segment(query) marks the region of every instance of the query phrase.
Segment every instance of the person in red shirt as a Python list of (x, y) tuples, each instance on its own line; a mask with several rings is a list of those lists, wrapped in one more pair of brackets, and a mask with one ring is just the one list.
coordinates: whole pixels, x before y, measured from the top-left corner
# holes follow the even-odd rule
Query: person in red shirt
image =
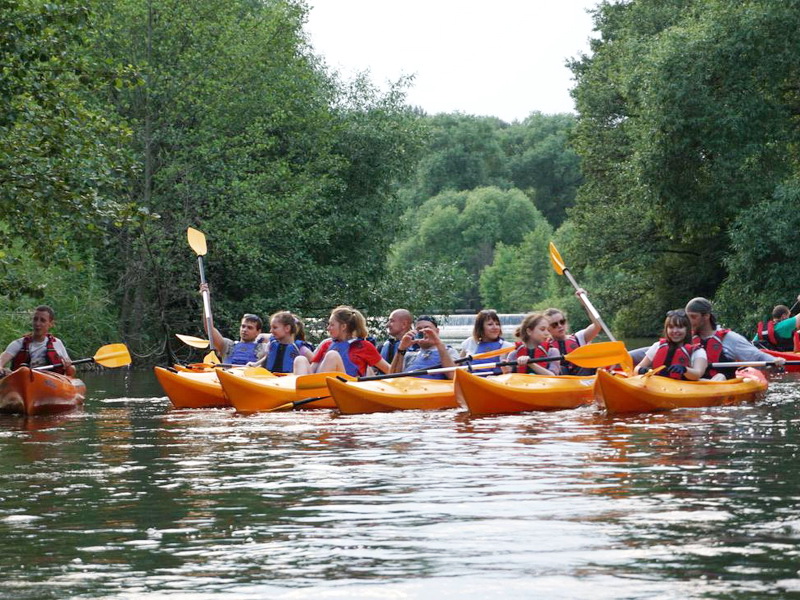
[(327, 327), (330, 338), (322, 342), (310, 361), (301, 355), (294, 360), (294, 373), (298, 375), (322, 372), (345, 372), (349, 375), (356, 377), (365, 375), (368, 367), (373, 367), (384, 373), (388, 373), (391, 367), (382, 357), (374, 345), (366, 340), (368, 329), (363, 314), (349, 306), (339, 306), (332, 311)]

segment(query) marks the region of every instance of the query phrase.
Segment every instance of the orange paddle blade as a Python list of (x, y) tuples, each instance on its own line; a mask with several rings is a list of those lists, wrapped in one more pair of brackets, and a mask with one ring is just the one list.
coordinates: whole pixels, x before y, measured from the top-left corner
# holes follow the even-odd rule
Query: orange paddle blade
[(556, 273), (562, 276), (566, 268), (565, 264), (561, 256), (553, 242), (550, 242), (549, 247), (549, 255), (551, 264)]
[(581, 346), (576, 350), (565, 355), (565, 359), (579, 366), (587, 368), (598, 368), (618, 364), (623, 364), (631, 359), (622, 341), (615, 341), (613, 342), (602, 342)]
[(93, 358), (96, 363), (106, 367), (113, 368), (129, 365), (131, 362), (131, 356), (125, 344), (119, 343), (115, 344), (109, 344), (102, 347), (97, 351)]

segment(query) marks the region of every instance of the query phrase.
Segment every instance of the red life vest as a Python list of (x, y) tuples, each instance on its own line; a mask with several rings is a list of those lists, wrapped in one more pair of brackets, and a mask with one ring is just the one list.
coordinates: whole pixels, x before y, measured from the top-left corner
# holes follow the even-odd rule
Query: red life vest
[[(569, 335), (563, 340), (550, 339), (546, 344), (546, 349), (554, 348), (563, 356), (578, 349), (580, 346), (577, 339), (574, 335)], [(562, 358), (560, 362), (562, 375), (578, 375), (582, 368)]]
[[(524, 356), (529, 356), (533, 358), (543, 358), (547, 357), (548, 353), (547, 349), (542, 345), (538, 345), (533, 349), (533, 353), (531, 356), (531, 350), (523, 344), (517, 347), (517, 357)], [(533, 372), (532, 363), (517, 366), (517, 372), (525, 374)]]
[(797, 330), (790, 339), (778, 337), (775, 332), (775, 323), (772, 319), (765, 322), (759, 322), (757, 328), (757, 341), (763, 346), (771, 350), (787, 352), (797, 348), (800, 337)]
[(731, 329), (717, 329), (714, 334), (705, 340), (702, 340), (698, 334), (693, 337), (693, 342), (696, 346), (698, 344), (706, 350), (709, 366), (705, 372), (704, 377), (710, 378), (723, 371), (713, 368), (709, 365), (716, 362), (724, 362), (723, 355), (723, 339)]
[(659, 339), (659, 345), (652, 362), (652, 368), (655, 369), (663, 365), (666, 368), (658, 374), (676, 379), (686, 379), (683, 373), (670, 373), (665, 370), (674, 365), (679, 365), (687, 368), (691, 368), (691, 357), (692, 353), (696, 347), (690, 344), (685, 344), (678, 346), (672, 344), (665, 338)]
[[(51, 334), (47, 334), (46, 339), (46, 358), (49, 365), (59, 365), (51, 370), (63, 374), (65, 373), (61, 357), (58, 354), (54, 346), (55, 337)], [(33, 338), (32, 334), (22, 337), (22, 347), (18, 353), (14, 357), (12, 361), (12, 369), (16, 369), (25, 364), (29, 364), (30, 358), (29, 346)]]

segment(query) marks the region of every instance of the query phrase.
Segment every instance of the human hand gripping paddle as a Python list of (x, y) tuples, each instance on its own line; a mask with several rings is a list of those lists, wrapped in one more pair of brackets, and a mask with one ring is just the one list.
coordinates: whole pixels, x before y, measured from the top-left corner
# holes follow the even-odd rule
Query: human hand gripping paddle
[[(207, 333), (209, 335), (208, 346), (212, 351), (216, 350), (213, 343), (213, 321), (212, 317), (209, 292), (205, 284), (207, 284), (204, 271), (204, 263), (203, 258), (207, 253), (207, 247), (205, 235), (201, 232), (193, 228), (189, 227), (187, 230), (187, 236), (189, 244), (192, 249), (197, 255), (200, 278), (203, 289), (202, 294), (204, 309), (204, 317)], [(197, 341), (201, 338), (193, 338)], [(180, 335), (178, 337), (185, 341)], [(184, 342), (190, 345), (189, 342)]]
[[(554, 356), (529, 359), (529, 362), (550, 362), (565, 359), (579, 366), (587, 368), (598, 368), (621, 363), (628, 359), (629, 355), (622, 342), (602, 342), (581, 346), (574, 351), (562, 356)], [(361, 382), (448, 372), (460, 369), (470, 369), (469, 364), (450, 367), (437, 367), (421, 370), (356, 378), (338, 373), (321, 373), (313, 374), (323, 379), (335, 376), (350, 381)], [(269, 412), (294, 408), (330, 397), (330, 394), (287, 403), (274, 408)], [(465, 361), (495, 356), (508, 352), (509, 348), (503, 348), (458, 360)], [(475, 369), (487, 369), (499, 366), (516, 366), (516, 361), (504, 361), (493, 363), (484, 363), (471, 367)], [(321, 387), (326, 384), (317, 381), (315, 387)]]
[(549, 243), (549, 252), (551, 264), (558, 275), (565, 275), (578, 294), (578, 297), (584, 307), (600, 326), (610, 341), (614, 342), (616, 339), (602, 319), (599, 313), (589, 300), (584, 290), (579, 286), (567, 267), (553, 242)]
[[(105, 345), (98, 349), (94, 356), (90, 358), (85, 358), (72, 361), (72, 365), (94, 362), (108, 368), (115, 368), (131, 364), (131, 358), (128, 350), (125, 344), (118, 343)], [(50, 370), (60, 365), (47, 365), (36, 367), (31, 370), (39, 371)]]

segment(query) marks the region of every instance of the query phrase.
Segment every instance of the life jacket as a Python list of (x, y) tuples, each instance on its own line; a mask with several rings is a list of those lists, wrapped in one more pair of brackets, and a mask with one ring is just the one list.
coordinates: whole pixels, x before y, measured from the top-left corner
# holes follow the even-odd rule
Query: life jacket
[[(550, 339), (546, 344), (546, 349), (555, 348), (562, 357), (578, 349), (580, 345), (577, 339), (574, 335), (568, 335), (562, 340)], [(596, 371), (592, 369), (581, 368), (563, 358), (560, 360), (561, 372), (562, 375), (579, 375), (592, 374)]]
[(300, 349), (305, 342), (300, 341), (296, 341), (290, 344), (283, 344), (274, 338), (269, 341), (268, 348), (268, 358), (265, 366), (268, 371), (280, 373), (292, 373), (294, 366), (294, 359), (300, 355)]
[[(531, 355), (531, 350), (523, 344), (517, 347), (517, 359), (521, 356), (529, 356), (532, 358), (544, 358), (548, 356), (548, 350), (542, 345), (538, 345), (532, 349), (533, 353)], [(531, 362), (524, 365), (517, 365), (516, 372), (525, 374), (534, 373)]]
[(387, 363), (391, 364), (394, 357), (396, 353), (397, 348), (401, 340), (393, 338), (389, 338), (389, 339), (385, 341), (380, 350), (380, 353), (382, 357)]
[(227, 363), (237, 365), (244, 365), (250, 362), (255, 362), (258, 358), (256, 354), (256, 349), (258, 345), (258, 342), (240, 342), (235, 343), (231, 351), (227, 357)]
[[(437, 349), (434, 348), (429, 350), (420, 350), (416, 352), (407, 366), (404, 370), (409, 371), (423, 370), (428, 369), (435, 368), (441, 365), (441, 357)], [(414, 377), (433, 379), (447, 379), (445, 373), (436, 373), (434, 374), (417, 375)]]
[[(503, 338), (499, 338), (495, 341), (489, 342), (479, 342), (473, 354), (479, 354), (499, 349), (505, 344)], [(475, 365), (485, 363), (497, 362), (497, 357), (488, 357), (486, 358), (478, 359), (471, 361), (471, 365)], [(498, 366), (493, 369), (483, 369), (479, 371), (482, 373), (500, 374), (503, 372)], [(507, 351), (511, 352), (514, 348), (509, 347)]]
[[(46, 351), (45, 356), (49, 365), (58, 365), (51, 370), (57, 373), (65, 374), (62, 360), (55, 349), (54, 344), (56, 338), (51, 334), (47, 334), (46, 339)], [(33, 339), (33, 334), (28, 334), (22, 338), (22, 347), (12, 361), (12, 369), (15, 370), (24, 364), (30, 364), (31, 357), (30, 356), (29, 346)]]
[(735, 368), (723, 369), (716, 369), (709, 366), (714, 362), (729, 362), (725, 356), (723, 350), (723, 339), (731, 329), (717, 329), (712, 336), (704, 340), (698, 335), (693, 336), (692, 344), (699, 345), (706, 350), (709, 365), (704, 375), (705, 378), (710, 378), (719, 373), (724, 373), (727, 379), (735, 377)]
[(653, 359), (652, 364), (653, 369), (663, 366), (666, 368), (657, 374), (659, 375), (681, 380), (686, 379), (684, 374), (667, 372), (668, 368), (675, 365), (679, 365), (689, 369), (692, 363), (691, 356), (696, 346), (689, 344), (678, 345), (672, 344), (665, 338), (660, 338), (657, 351)]
[(345, 372), (349, 375), (355, 377), (363, 376), (364, 374), (359, 368), (350, 358), (349, 354), (353, 344), (365, 342), (364, 338), (354, 338), (344, 341), (333, 341), (327, 349), (326, 352), (333, 350), (337, 351), (341, 357)]
[(757, 342), (762, 346), (770, 350), (785, 352), (796, 350), (800, 345), (800, 333), (796, 330), (793, 334), (792, 338), (782, 338), (776, 335), (774, 330), (775, 326), (775, 322), (771, 319), (764, 322), (759, 322), (757, 328)]

